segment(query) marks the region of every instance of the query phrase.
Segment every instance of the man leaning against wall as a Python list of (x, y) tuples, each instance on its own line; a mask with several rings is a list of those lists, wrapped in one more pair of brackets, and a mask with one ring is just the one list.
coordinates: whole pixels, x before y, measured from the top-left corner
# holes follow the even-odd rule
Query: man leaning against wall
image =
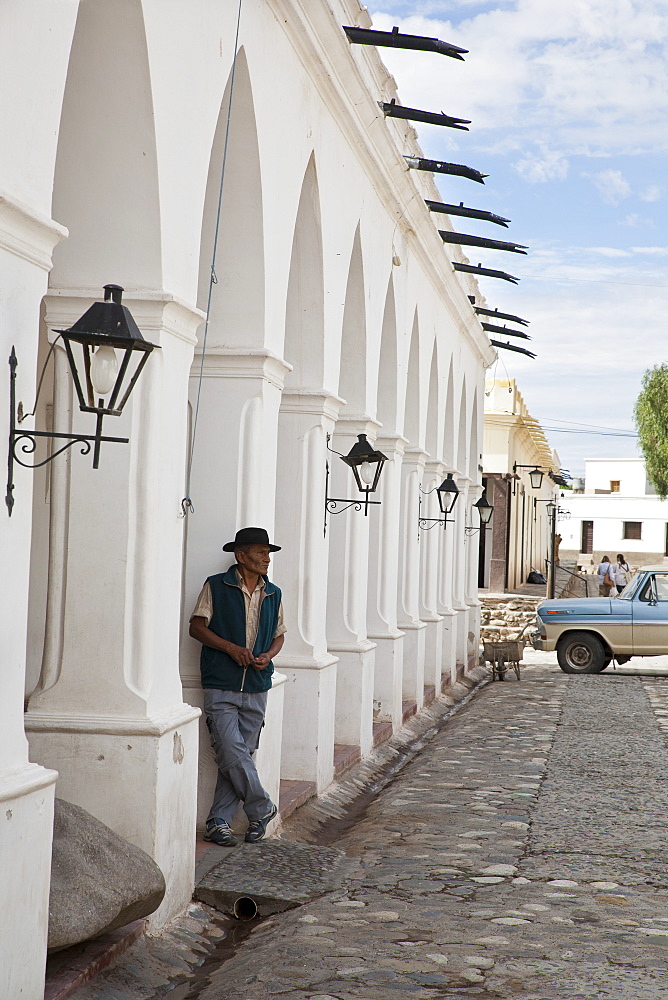
[(245, 842), (253, 843), (262, 839), (278, 810), (261, 784), (252, 755), (258, 746), (274, 669), (272, 659), (282, 648), (286, 629), (284, 625), (281, 590), (267, 578), (271, 552), (280, 551), (280, 546), (270, 544), (267, 530), (256, 527), (246, 527), (237, 531), (234, 541), (223, 545), (223, 551), (234, 553), (236, 563), (226, 571), (209, 577), (202, 588), (190, 620), (190, 635), (202, 644), (200, 663), (204, 700), (204, 712), (218, 766), (218, 777), (213, 800), (206, 823), (205, 839), (223, 846), (234, 846), (239, 842), (232, 829), (234, 816), (241, 802), (249, 822)]

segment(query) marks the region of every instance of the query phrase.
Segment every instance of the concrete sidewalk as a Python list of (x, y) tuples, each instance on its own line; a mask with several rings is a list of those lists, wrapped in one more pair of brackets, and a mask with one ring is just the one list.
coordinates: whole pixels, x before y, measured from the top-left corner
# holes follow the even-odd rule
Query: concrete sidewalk
[[(147, 1000), (165, 996), (175, 1000), (264, 1000), (275, 995), (296, 1000), (397, 1000), (412, 996), (422, 1000), (459, 996), (532, 1000), (603, 997), (618, 1000), (668, 1000), (668, 876), (666, 752), (668, 721), (668, 677), (633, 676), (632, 670), (570, 678), (552, 665), (553, 658), (527, 653), (533, 665), (522, 672), (522, 679), (487, 685), (444, 726), (377, 796), (335, 845), (360, 862), (340, 890), (258, 924), (243, 942), (211, 953), (193, 977), (186, 972), (174, 991), (149, 985), (141, 969), (160, 942), (136, 944), (119, 965), (76, 994), (79, 1000)], [(313, 828), (306, 805), (283, 833), (296, 839)]]

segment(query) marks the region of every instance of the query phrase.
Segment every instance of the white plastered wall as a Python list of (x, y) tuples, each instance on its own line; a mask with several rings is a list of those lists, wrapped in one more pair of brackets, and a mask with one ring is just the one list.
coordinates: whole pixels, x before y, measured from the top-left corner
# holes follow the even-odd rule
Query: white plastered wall
[[(35, 69), (50, 64), (49, 76), (27, 73), (30, 106), (41, 106), (40, 145), (22, 174), (18, 152), (5, 174), (45, 217), (53, 210), (68, 230), (47, 291), (44, 269), (34, 286), (24, 285), (29, 347), (21, 362), (34, 380), (40, 306), (45, 312), (41, 351), (54, 328), (76, 319), (110, 280), (126, 286), (126, 300), (144, 333), (160, 346), (115, 432), (131, 437), (131, 444), (104, 447), (99, 471), (77, 455), (62, 459), (36, 481), (32, 568), (29, 723), (34, 760), (60, 769), (61, 790), (154, 855), (167, 874), (169, 893), (155, 927), (183, 906), (191, 887), (197, 758), (198, 648), (187, 635), (187, 620), (204, 577), (228, 565), (219, 549), (244, 522), (262, 524), (284, 547), (274, 560), (274, 577), (284, 589), (289, 637), (278, 664), (287, 680), (273, 691), (266, 734), (258, 759), (263, 777), (276, 796), (280, 777), (312, 781), (321, 789), (332, 779), (334, 742), (370, 745), (371, 721), (402, 723), (401, 695), (420, 704), (425, 686), (466, 668), (468, 636), (475, 619), (464, 525), (470, 523), (470, 493), (479, 482), (472, 443), (479, 439), (474, 399), (493, 354), (466, 297), (478, 291), (472, 280), (452, 273), (449, 258), (465, 259), (457, 248), (444, 248), (422, 198), (438, 196), (430, 176), (407, 170), (402, 152), (416, 149), (413, 128), (382, 116), (376, 102), (394, 96), (394, 83), (374, 50), (351, 47), (338, 25), (368, 22), (353, 1), (303, 6), (295, 0), (243, 6), (221, 239), (202, 383), (190, 492), (196, 513), (180, 518), (202, 357), (203, 309), (207, 302), (213, 217), (230, 89), (236, 10), (215, 0), (166, 5), (158, 0), (120, 0), (111, 7), (82, 0), (72, 49), (76, 3), (62, 4), (49, 60), (34, 42)], [(323, 535), (327, 433), (347, 449), (363, 430), (388, 456), (379, 499), (367, 517), (349, 510)], [(462, 485), (456, 524), (418, 536), (418, 494), (427, 467), (431, 480), (450, 470)], [(30, 473), (20, 477), (26, 505), (12, 524), (17, 579), (27, 580), (30, 527)], [(350, 301), (364, 304), (363, 356), (351, 359), (356, 337), (343, 338)], [(361, 713), (353, 725), (344, 708), (354, 695), (352, 670), (338, 669), (343, 654), (362, 666)], [(60, 357), (53, 413), (84, 426), (71, 407)], [(210, 789), (211, 765), (203, 758), (200, 816)], [(24, 687), (20, 635), (13, 684)], [(20, 734), (20, 708), (15, 694), (9, 699), (15, 731)], [(58, 123), (68, 61), (72, 88)], [(397, 623), (400, 605), (410, 626), (410, 643)], [(40, 635), (50, 621), (46, 666)], [(308, 323), (297, 317), (308, 304)]]

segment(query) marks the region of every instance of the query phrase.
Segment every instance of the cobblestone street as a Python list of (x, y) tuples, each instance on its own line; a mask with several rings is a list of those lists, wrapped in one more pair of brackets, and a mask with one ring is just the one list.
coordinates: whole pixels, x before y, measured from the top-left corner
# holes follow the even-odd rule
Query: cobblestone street
[[(76, 995), (81, 1000), (160, 996), (206, 1000), (260, 1000), (277, 995), (292, 1000), (389, 1000), (473, 996), (483, 998), (657, 1000), (668, 997), (668, 877), (666, 751), (668, 724), (668, 679), (618, 673), (569, 677), (552, 665), (553, 658), (528, 655), (535, 665), (523, 670), (521, 681), (488, 684), (460, 709), (379, 794), (335, 845), (360, 862), (341, 890), (260, 923), (221, 966), (215, 952), (192, 981), (168, 990), (141, 992), (141, 968), (151, 946), (137, 945), (118, 966)], [(289, 825), (284, 835), (297, 836)]]

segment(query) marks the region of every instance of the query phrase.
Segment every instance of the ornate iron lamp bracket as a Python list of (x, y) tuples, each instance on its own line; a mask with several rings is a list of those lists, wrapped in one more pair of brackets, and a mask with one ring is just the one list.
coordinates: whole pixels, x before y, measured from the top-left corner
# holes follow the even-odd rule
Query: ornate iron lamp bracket
[[(420, 536), (420, 530), (430, 530), (438, 524), (442, 525), (445, 531), (448, 523), (455, 523), (455, 519), (450, 519), (445, 515), (441, 518), (432, 518), (422, 517), (419, 512), (418, 521), (418, 541)], [(431, 490), (425, 491), (419, 486), (420, 495), (418, 499), (420, 512), (422, 503), (422, 496), (431, 494), (435, 491), (436, 487)]]
[[(364, 514), (368, 517), (368, 506), (373, 505), (381, 505), (381, 501), (369, 500), (369, 494), (375, 491), (379, 475), (379, 470), (372, 484), (363, 486), (358, 481), (358, 487), (364, 496), (356, 499), (344, 498), (333, 498), (328, 496), (330, 472), (329, 461), (326, 460), (325, 504), (324, 509), (324, 536), (326, 536), (328, 514), (336, 514), (341, 513), (351, 508), (358, 512), (364, 510)], [(331, 434), (327, 434), (327, 450), (337, 455), (344, 461), (351, 456), (345, 456), (330, 447)], [(381, 453), (376, 452), (372, 454), (381, 455), (383, 461), (378, 462), (381, 470), (386, 458)]]
[[(8, 461), (8, 475), (5, 501), (10, 517), (14, 506), (14, 463), (26, 468), (38, 468), (47, 464), (60, 454), (77, 444), (81, 444), (81, 454), (85, 455), (89, 454), (93, 442), (93, 468), (99, 468), (99, 451), (101, 442), (128, 443), (130, 439), (102, 435), (102, 414), (97, 415), (96, 431), (94, 435), (78, 434), (71, 434), (24, 429), (17, 426), (24, 418), (22, 402), (16, 406), (16, 397), (15, 385), (18, 360), (13, 346), (9, 359), (10, 375), (10, 419)], [(26, 461), (21, 457), (34, 454), (38, 438), (43, 438), (66, 442), (39, 463)]]

